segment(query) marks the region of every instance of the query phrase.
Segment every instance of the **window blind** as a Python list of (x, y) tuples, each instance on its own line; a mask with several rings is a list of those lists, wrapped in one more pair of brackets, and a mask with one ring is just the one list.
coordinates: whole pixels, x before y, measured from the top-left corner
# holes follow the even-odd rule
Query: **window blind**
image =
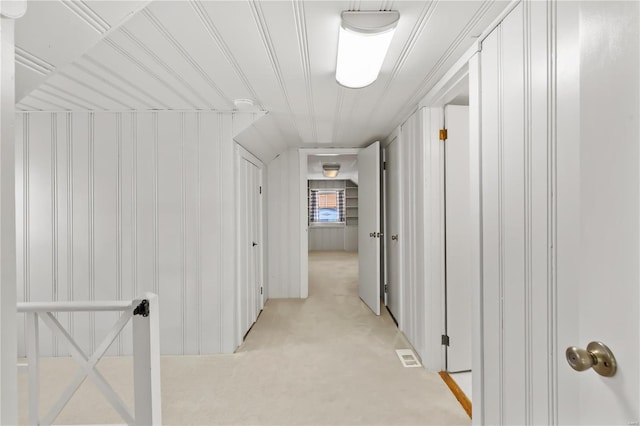
[(309, 223), (341, 223), (345, 222), (345, 191), (341, 189), (340, 190), (324, 189), (309, 189)]

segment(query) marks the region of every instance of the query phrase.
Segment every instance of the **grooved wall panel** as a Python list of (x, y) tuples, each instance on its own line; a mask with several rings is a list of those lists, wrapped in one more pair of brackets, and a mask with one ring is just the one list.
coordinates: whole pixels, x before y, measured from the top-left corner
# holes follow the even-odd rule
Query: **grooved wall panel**
[(443, 202), (443, 145), (438, 139), (438, 130), (442, 122), (442, 114), (440, 109), (423, 108), (417, 111), (401, 126), (400, 137), (400, 166), (401, 170), (400, 185), (402, 209), (402, 217), (399, 242), (402, 246), (403, 257), (400, 263), (403, 278), (402, 309), (400, 327), (420, 356), (425, 367), (436, 371), (441, 370), (440, 334), (443, 330), (443, 317), (444, 260), (443, 251), (444, 243)]
[(346, 226), (339, 225), (335, 226), (329, 226), (309, 227), (309, 251), (341, 251), (346, 250), (345, 245), (345, 240)]
[(551, 395), (552, 372), (546, 358), (553, 353), (551, 327), (533, 324), (552, 320), (546, 316), (553, 309), (549, 296), (552, 292), (553, 280), (550, 271), (552, 252), (550, 233), (552, 210), (550, 183), (553, 139), (548, 130), (548, 119), (554, 100), (549, 98), (550, 52), (547, 45), (551, 32), (553, 7), (543, 2), (523, 2), (483, 41), (481, 56), (482, 165), (483, 287), (484, 370), (493, 373), (484, 375), (484, 394), (496, 396), (485, 399), (484, 420), (485, 424), (527, 424), (550, 423), (552, 418)]
[[(160, 300), (161, 353), (166, 354), (191, 354), (231, 352), (237, 347), (235, 300), (236, 250), (233, 113), (130, 112), (116, 113), (102, 112), (44, 113), (18, 113), (16, 126), (18, 301), (97, 300), (130, 299), (147, 291), (158, 292)], [(59, 315), (61, 322), (88, 353), (95, 348), (117, 317), (114, 313)], [(41, 327), (41, 349), (44, 356), (67, 355), (65, 347), (54, 340), (46, 327)], [(131, 333), (129, 325), (108, 352), (112, 355), (131, 353)], [(19, 352), (24, 355), (24, 334), (19, 331)]]
[(300, 199), (299, 176), (300, 163), (298, 151), (294, 149), (285, 151), (267, 165), (267, 176), (269, 192), (267, 203), (268, 217), (268, 281), (270, 298), (300, 298), (300, 220), (304, 220), (300, 215)]

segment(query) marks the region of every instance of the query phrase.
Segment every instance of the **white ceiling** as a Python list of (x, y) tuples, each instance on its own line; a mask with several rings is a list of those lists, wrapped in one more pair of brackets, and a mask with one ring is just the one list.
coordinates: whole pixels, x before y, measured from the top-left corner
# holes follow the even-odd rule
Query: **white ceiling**
[[(16, 23), (16, 61), (17, 107), (21, 110), (74, 110), (119, 111), (161, 109), (230, 111), (234, 108), (233, 99), (253, 99), (257, 109), (269, 112), (235, 139), (263, 160), (269, 161), (288, 147), (360, 147), (389, 135), (429, 90), (507, 5), (508, 1), (308, 1), (304, 0), (190, 1), (43, 1), (29, 0), (27, 14)], [(378, 80), (369, 87), (355, 90), (341, 87), (335, 81), (335, 63), (340, 12), (344, 10), (392, 10), (400, 11), (400, 22)]]
[(307, 175), (308, 179), (321, 180), (330, 180), (334, 178), (327, 178), (323, 176), (323, 164), (340, 164), (340, 169), (338, 175), (335, 179), (341, 179), (352, 180), (353, 182), (358, 183), (358, 158), (356, 154), (343, 154), (339, 155), (307, 155), (308, 169)]

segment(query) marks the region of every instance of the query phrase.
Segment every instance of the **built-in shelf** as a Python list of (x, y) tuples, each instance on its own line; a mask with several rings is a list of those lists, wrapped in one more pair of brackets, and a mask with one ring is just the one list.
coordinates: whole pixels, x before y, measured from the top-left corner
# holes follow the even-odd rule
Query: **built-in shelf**
[(346, 226), (358, 226), (358, 186), (353, 181), (347, 180), (345, 183), (345, 189), (346, 216)]

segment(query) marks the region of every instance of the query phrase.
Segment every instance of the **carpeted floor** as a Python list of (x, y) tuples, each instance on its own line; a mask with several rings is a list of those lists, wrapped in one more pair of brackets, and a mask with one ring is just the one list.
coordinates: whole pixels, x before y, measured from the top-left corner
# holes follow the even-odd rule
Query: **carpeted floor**
[[(234, 355), (162, 357), (163, 424), (171, 424), (340, 425), (406, 425), (429, 424), (439, 425), (470, 424), (470, 420), (438, 375), (419, 368), (403, 368), (394, 349), (410, 347), (387, 313), (377, 318), (357, 296), (357, 254), (341, 252), (311, 252), (309, 260), (309, 299), (271, 299), (242, 345)], [(85, 383), (57, 420), (60, 424), (123, 423), (119, 417), (102, 398), (92, 383)], [(43, 359), (42, 364), (42, 400), (45, 407), (49, 406), (75, 367), (69, 359)], [(99, 369), (126, 401), (132, 402), (131, 360), (127, 358), (106, 358), (100, 364)], [(26, 373), (20, 373), (21, 423), (26, 423)]]

